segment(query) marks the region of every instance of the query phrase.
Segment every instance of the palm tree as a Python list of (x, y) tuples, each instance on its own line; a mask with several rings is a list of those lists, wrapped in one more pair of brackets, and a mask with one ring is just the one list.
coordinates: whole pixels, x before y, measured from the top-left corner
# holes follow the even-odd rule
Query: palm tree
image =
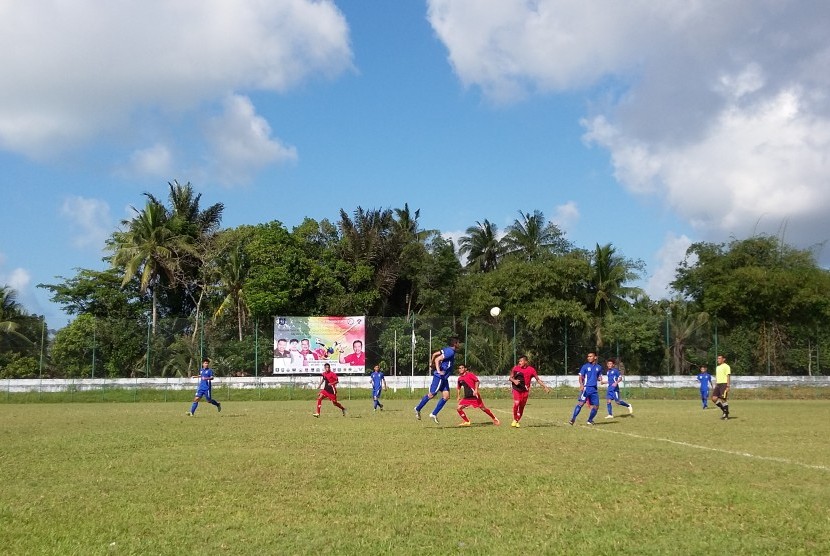
[(0, 346), (21, 345), (28, 345), (32, 343), (27, 337), (19, 332), (22, 319), (27, 316), (23, 308), (17, 301), (17, 292), (6, 284), (0, 287)]
[(482, 272), (488, 272), (495, 270), (505, 252), (504, 244), (498, 237), (498, 227), (486, 219), (482, 222), (476, 221), (476, 225), (468, 227), (465, 231), (466, 235), (459, 239), (459, 253), (467, 258), (467, 268)]
[(396, 284), (400, 268), (400, 249), (392, 237), (394, 224), (391, 210), (387, 209), (364, 210), (359, 206), (354, 213), (354, 219), (350, 218), (346, 212), (341, 209), (339, 226), (343, 240), (341, 244), (341, 257), (354, 265), (361, 263), (369, 264), (374, 270), (374, 284), (383, 297), (388, 297)]
[(622, 257), (616, 255), (616, 250), (610, 243), (603, 246), (597, 244), (591, 256), (591, 275), (588, 287), (588, 304), (594, 318), (594, 330), (597, 348), (603, 347), (603, 322), (606, 317), (612, 314), (635, 297), (643, 293), (639, 288), (627, 286), (624, 284), (639, 277), (636, 271), (640, 267), (641, 263), (629, 261)]
[[(195, 322), (199, 322), (200, 307), (204, 292), (205, 282), (203, 270), (210, 244), (220, 225), (224, 206), (221, 202), (202, 210), (200, 204), (201, 194), (196, 194), (191, 183), (181, 184), (176, 180), (168, 183), (169, 189), (168, 200), (171, 207), (165, 209), (169, 225), (179, 237), (190, 238), (188, 242), (196, 248), (190, 252), (179, 253), (179, 274), (177, 283), (170, 285), (178, 292), (179, 312), (186, 313), (195, 308)], [(145, 193), (145, 197), (161, 206), (165, 206), (150, 193)], [(187, 299), (191, 300), (192, 306), (188, 306)]]
[(248, 266), (243, 247), (240, 243), (229, 249), (225, 256), (219, 258), (217, 262), (217, 275), (218, 287), (224, 294), (222, 301), (214, 314), (214, 319), (218, 318), (229, 309), (233, 308), (237, 316), (238, 334), (239, 341), (243, 341), (243, 326), (247, 320), (248, 310), (245, 300), (244, 291), (245, 282), (247, 278)]
[(689, 366), (686, 356), (686, 352), (689, 345), (697, 340), (703, 340), (708, 334), (709, 315), (705, 312), (692, 312), (688, 303), (679, 301), (671, 304), (671, 331), (673, 335), (673, 340), (670, 345), (673, 366), (675, 375), (686, 374)]
[[(177, 225), (183, 228), (179, 231), (197, 239), (201, 236), (215, 232), (219, 228), (224, 207), (223, 203), (217, 203), (204, 210), (200, 208), (201, 194), (195, 194), (192, 184), (188, 182), (183, 185), (175, 180), (168, 183), (170, 190), (168, 197), (170, 204), (168, 216), (171, 220), (175, 220)], [(144, 193), (147, 198), (163, 206), (151, 193)]]
[(158, 315), (158, 288), (163, 277), (173, 284), (180, 267), (180, 254), (189, 250), (188, 238), (176, 234), (172, 226), (166, 209), (156, 200), (149, 198), (145, 207), (140, 211), (132, 207), (136, 214), (134, 218), (121, 222), (128, 230), (117, 232), (108, 248), (115, 252), (112, 261), (113, 266), (122, 268), (124, 275), (122, 286), (127, 284), (135, 275), (140, 275), (139, 289), (142, 294), (150, 290), (152, 301), (152, 329), (155, 334)]
[(526, 261), (533, 261), (546, 254), (566, 254), (571, 248), (570, 242), (565, 239), (564, 234), (554, 223), (546, 223), (543, 213), (536, 209), (532, 214), (519, 211), (520, 219), (516, 219), (507, 229), (507, 233), (503, 240), (505, 250), (507, 255), (519, 256)]
[(418, 286), (423, 281), (419, 279), (425, 265), (424, 261), (428, 254), (427, 242), (439, 233), (435, 230), (421, 230), (418, 220), (420, 216), (420, 209), (416, 209), (412, 214), (407, 202), (402, 209), (398, 208), (394, 209), (393, 234), (395, 249), (399, 250), (400, 275), (397, 286), (391, 300), (393, 302), (404, 302), (407, 316), (411, 315), (413, 306), (417, 303), (417, 299), (420, 292)]

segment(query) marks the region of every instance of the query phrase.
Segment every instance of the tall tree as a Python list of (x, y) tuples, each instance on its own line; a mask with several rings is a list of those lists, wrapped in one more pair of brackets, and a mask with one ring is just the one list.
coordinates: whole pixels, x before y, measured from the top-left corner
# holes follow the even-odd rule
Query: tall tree
[(170, 228), (189, 245), (194, 248), (179, 253), (179, 270), (174, 283), (165, 285), (171, 312), (185, 316), (195, 309), (195, 322), (199, 322), (201, 306), (211, 269), (204, 268), (206, 260), (210, 258), (214, 249), (212, 245), (215, 234), (219, 228), (224, 208), (223, 203), (216, 203), (203, 210), (201, 206), (201, 194), (196, 193), (191, 183), (181, 184), (176, 180), (169, 182), (168, 207), (150, 193), (143, 194), (150, 200), (165, 208)]
[(17, 345), (27, 345), (31, 344), (31, 340), (21, 333), (21, 322), (27, 315), (24, 309), (17, 300), (17, 292), (6, 284), (0, 287), (0, 348), (5, 348)]
[(507, 255), (518, 257), (526, 261), (536, 260), (545, 255), (554, 254), (566, 254), (571, 248), (571, 243), (565, 239), (564, 234), (555, 224), (547, 222), (541, 211), (535, 210), (532, 214), (519, 211), (520, 217), (513, 222), (507, 229), (507, 233), (503, 239), (504, 248)]
[(391, 209), (376, 209), (366, 210), (359, 207), (354, 211), (353, 218), (341, 209), (339, 226), (342, 238), (340, 246), (340, 253), (343, 259), (358, 269), (364, 268), (370, 271), (373, 286), (377, 293), (377, 303), (363, 309), (366, 312), (375, 311), (382, 314), (397, 282), (401, 268), (400, 243), (394, 233), (394, 222)]
[(811, 251), (796, 249), (785, 244), (775, 237), (761, 235), (741, 240), (734, 240), (727, 244), (696, 243), (689, 247), (685, 259), (679, 267), (672, 285), (679, 293), (697, 305), (698, 310), (706, 312), (718, 320), (721, 340), (726, 333), (745, 344), (749, 334), (755, 338), (742, 353), (735, 353), (731, 359), (738, 368), (755, 366), (759, 357), (768, 362), (769, 372), (777, 374), (788, 373), (786, 351), (793, 331), (816, 330), (830, 323), (830, 272), (819, 267)]
[(127, 230), (115, 232), (107, 247), (114, 252), (111, 264), (122, 269), (124, 274), (122, 285), (126, 285), (134, 276), (140, 275), (140, 291), (143, 295), (149, 290), (152, 302), (152, 329), (155, 334), (158, 317), (158, 291), (163, 277), (173, 283), (180, 268), (180, 254), (190, 250), (189, 237), (177, 234), (165, 208), (156, 200), (149, 198), (143, 210), (132, 209), (137, 214), (130, 220), (122, 221), (122, 225), (126, 226)]
[(247, 319), (248, 311), (244, 293), (244, 289), (249, 267), (243, 244), (236, 244), (228, 248), (217, 260), (216, 269), (217, 287), (222, 293), (222, 300), (214, 314), (214, 318), (218, 318), (227, 311), (233, 310), (236, 315), (239, 341), (243, 341), (243, 327)]
[(604, 321), (607, 317), (630, 303), (637, 295), (642, 295), (642, 290), (625, 284), (639, 277), (636, 271), (642, 267), (642, 263), (630, 261), (616, 254), (616, 250), (610, 243), (603, 246), (597, 244), (591, 256), (591, 272), (588, 287), (588, 305), (593, 316), (594, 334), (597, 348), (604, 346), (603, 329)]
[(497, 225), (486, 219), (482, 222), (476, 221), (475, 226), (468, 227), (465, 232), (467, 234), (459, 239), (459, 254), (467, 258), (466, 268), (481, 272), (489, 272), (496, 269), (501, 259), (506, 252), (504, 244), (499, 237)]

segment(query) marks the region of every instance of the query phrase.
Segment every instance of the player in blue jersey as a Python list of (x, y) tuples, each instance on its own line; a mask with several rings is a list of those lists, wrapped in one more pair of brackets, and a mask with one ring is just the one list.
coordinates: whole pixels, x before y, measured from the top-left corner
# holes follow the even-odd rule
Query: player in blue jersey
[(594, 418), (597, 414), (599, 401), (598, 386), (601, 381), (602, 375), (602, 367), (596, 363), (597, 358), (595, 353), (591, 352), (586, 356), (587, 362), (580, 367), (579, 378), (580, 394), (571, 418), (569, 422), (572, 426), (586, 401), (589, 405), (590, 411), (587, 423), (589, 425), (594, 425)]
[(194, 416), (199, 402), (203, 396), (211, 404), (217, 407), (217, 410), (221, 412), (221, 404), (212, 398), (212, 382), (214, 378), (214, 372), (209, 366), (210, 360), (206, 357), (202, 362), (202, 368), (199, 375), (195, 375), (190, 378), (199, 378), (200, 380), (190, 411), (187, 412), (186, 416)]
[(696, 378), (699, 383), (702, 406), (703, 409), (708, 409), (709, 390), (713, 383), (713, 377), (708, 373), (708, 369), (706, 365), (700, 365), (700, 371)]
[(451, 337), (448, 341), (448, 345), (432, 354), (430, 368), (433, 369), (433, 377), (431, 385), (428, 392), (415, 408), (416, 419), (420, 420), (421, 416), (420, 412), (427, 403), (440, 392), (442, 396), (430, 416), (435, 423), (438, 424), (438, 420), (437, 416), (448, 400), (450, 391), (449, 384), (449, 378), (453, 373), (454, 359), (460, 343), (458, 337)]
[(373, 369), (373, 371), (370, 375), (370, 378), (372, 386), (373, 411), (377, 411), (378, 407), (382, 411), (384, 406), (380, 401), (382, 391), (387, 389), (384, 373), (380, 370), (380, 366), (376, 364)]
[(628, 408), (629, 414), (633, 414), (633, 406), (620, 398), (620, 384), (623, 378), (620, 370), (616, 367), (614, 359), (608, 359), (606, 363), (606, 375), (608, 387), (606, 397), (606, 403), (608, 414), (605, 419), (613, 419), (612, 402), (624, 407)]

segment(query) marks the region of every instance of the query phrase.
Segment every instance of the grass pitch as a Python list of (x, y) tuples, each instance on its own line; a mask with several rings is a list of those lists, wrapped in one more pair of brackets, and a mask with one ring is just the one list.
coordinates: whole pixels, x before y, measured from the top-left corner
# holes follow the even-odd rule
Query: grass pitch
[(574, 427), (567, 425), (575, 400), (531, 398), (520, 430), (510, 427), (511, 401), (495, 398), (489, 404), (504, 424), (495, 428), (479, 410), (468, 410), (475, 426), (458, 429), (454, 402), (444, 407), (439, 427), (426, 417), (436, 402), (429, 403), (420, 422), (413, 418), (414, 399), (388, 399), (385, 412), (372, 413), (370, 399), (347, 400), (347, 418), (325, 401), (321, 418), (313, 419), (314, 401), (224, 401), (221, 414), (204, 402), (193, 419), (185, 416), (189, 403), (0, 404), (0, 540), (5, 554), (578, 554), (765, 554), (830, 554), (830, 402), (821, 400), (732, 400), (732, 420), (723, 422), (717, 409), (701, 410), (698, 402), (685, 400), (634, 400), (635, 415), (615, 405), (615, 420), (606, 420), (603, 404), (594, 427), (586, 427), (587, 406)]

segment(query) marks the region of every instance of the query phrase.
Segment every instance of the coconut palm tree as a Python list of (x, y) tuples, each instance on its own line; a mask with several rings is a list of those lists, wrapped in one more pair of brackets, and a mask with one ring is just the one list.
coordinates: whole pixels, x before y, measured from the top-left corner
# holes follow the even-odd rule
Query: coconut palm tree
[(503, 242), (506, 254), (519, 257), (526, 261), (533, 261), (546, 254), (564, 254), (571, 250), (571, 244), (565, 239), (564, 234), (555, 224), (547, 222), (541, 211), (535, 210), (532, 214), (519, 211), (520, 218), (515, 220), (507, 229)]
[(17, 302), (17, 292), (6, 284), (0, 287), (0, 347), (4, 347), (16, 345), (28, 345), (32, 343), (27, 337), (19, 332), (21, 324), (20, 320), (27, 316), (25, 311), (21, 305)]
[(461, 237), (459, 241), (459, 253), (467, 258), (466, 268), (476, 271), (489, 272), (496, 269), (505, 252), (504, 245), (498, 236), (498, 227), (486, 219), (482, 222), (477, 221), (475, 226), (468, 227), (465, 231), (466, 235)]
[(217, 286), (224, 295), (221, 303), (214, 313), (214, 319), (218, 318), (227, 311), (232, 309), (236, 312), (239, 342), (243, 340), (243, 327), (247, 320), (248, 310), (245, 300), (244, 289), (249, 266), (245, 255), (244, 248), (240, 243), (229, 248), (217, 261), (216, 268), (217, 276)]
[(343, 259), (355, 265), (362, 263), (367, 264), (374, 269), (374, 284), (383, 297), (388, 297), (396, 284), (400, 268), (400, 249), (393, 237), (394, 222), (391, 209), (378, 209), (366, 210), (359, 207), (355, 210), (353, 219), (341, 208), (339, 226), (342, 237), (340, 252)]
[(588, 286), (588, 307), (593, 314), (594, 330), (597, 348), (603, 347), (603, 322), (606, 317), (614, 313), (643, 292), (639, 288), (629, 286), (625, 284), (639, 277), (637, 271), (641, 267), (641, 263), (630, 261), (616, 254), (616, 250), (610, 243), (603, 246), (596, 244), (595, 250), (591, 255), (591, 274)]
[(112, 261), (113, 266), (123, 269), (124, 276), (121, 285), (125, 285), (138, 274), (140, 293), (145, 294), (149, 289), (152, 301), (152, 329), (155, 334), (158, 316), (158, 289), (164, 277), (170, 284), (174, 282), (179, 271), (181, 253), (189, 251), (189, 237), (178, 235), (171, 225), (167, 210), (157, 201), (149, 197), (145, 207), (140, 211), (133, 206), (136, 215), (130, 220), (125, 220), (121, 223), (127, 229), (115, 233), (108, 247), (114, 254)]

